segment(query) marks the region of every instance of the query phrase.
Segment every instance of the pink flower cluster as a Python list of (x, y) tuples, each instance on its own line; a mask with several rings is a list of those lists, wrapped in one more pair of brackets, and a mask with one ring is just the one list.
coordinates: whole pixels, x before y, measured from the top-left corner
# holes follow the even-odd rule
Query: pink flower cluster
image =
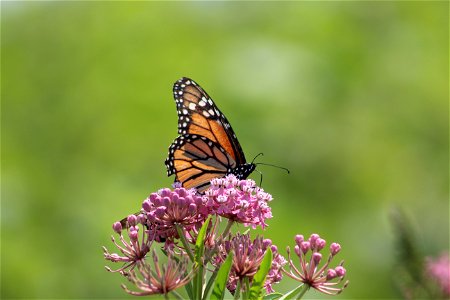
[(214, 262), (219, 265), (223, 262), (231, 251), (234, 253), (232, 266), (227, 284), (227, 288), (231, 293), (235, 292), (238, 282), (247, 278), (251, 282), (255, 274), (258, 270), (267, 250), (270, 248), (272, 251), (272, 257), (273, 257), (271, 269), (266, 277), (265, 287), (268, 292), (273, 292), (272, 285), (281, 281), (282, 277), (281, 267), (286, 264), (286, 260), (278, 252), (277, 248), (270, 239), (264, 239), (261, 237), (257, 237), (252, 241), (249, 234), (238, 234), (231, 239), (232, 240), (224, 241), (219, 247), (219, 253)]
[[(127, 219), (128, 227), (124, 230), (120, 222), (115, 222), (113, 225), (113, 229), (119, 236), (121, 244), (117, 243), (114, 237), (111, 237), (112, 241), (122, 254), (120, 255), (116, 253), (111, 253), (103, 246), (105, 260), (106, 259), (113, 262), (123, 262), (124, 266), (116, 270), (114, 270), (107, 268), (108, 271), (113, 272), (122, 272), (128, 268), (133, 269), (135, 268), (136, 264), (145, 259), (145, 257), (150, 250), (152, 241), (150, 240), (146, 231), (139, 234), (140, 227), (138, 225), (143, 225), (144, 218), (140, 216), (130, 215)], [(122, 231), (126, 231), (129, 241), (127, 241), (122, 233)], [(141, 235), (141, 241), (139, 241), (139, 235)]]
[(272, 217), (271, 209), (268, 204), (272, 199), (272, 196), (257, 186), (254, 181), (249, 179), (245, 180), (239, 180), (233, 175), (229, 175), (223, 178), (218, 178), (211, 180), (211, 185), (209, 189), (205, 191), (206, 204), (212, 214), (216, 214), (237, 222), (242, 223), (246, 226), (251, 226), (254, 230), (258, 225), (265, 229), (266, 225), (265, 220)]
[(143, 213), (147, 220), (146, 226), (150, 229), (149, 234), (153, 236), (155, 240), (162, 240), (173, 237), (177, 238), (178, 234), (175, 225), (181, 226), (187, 231), (196, 227), (200, 227), (208, 216), (209, 211), (205, 204), (205, 200), (193, 190), (189, 190), (179, 187), (172, 190), (166, 188), (160, 190), (156, 193), (152, 193), (142, 204)]
[(307, 241), (302, 235), (297, 235), (295, 238), (296, 245), (294, 250), (300, 261), (300, 266), (296, 267), (290, 255), (290, 249), (287, 247), (290, 271), (283, 270), (286, 275), (323, 293), (331, 295), (335, 295), (341, 293), (348, 284), (347, 280), (342, 287), (336, 287), (343, 281), (346, 271), (341, 262), (336, 268), (327, 268), (332, 260), (341, 250), (341, 246), (335, 242), (330, 245), (330, 253), (325, 263), (321, 267), (320, 265), (322, 261), (322, 255), (320, 252), (326, 245), (326, 241), (317, 234), (312, 234)]

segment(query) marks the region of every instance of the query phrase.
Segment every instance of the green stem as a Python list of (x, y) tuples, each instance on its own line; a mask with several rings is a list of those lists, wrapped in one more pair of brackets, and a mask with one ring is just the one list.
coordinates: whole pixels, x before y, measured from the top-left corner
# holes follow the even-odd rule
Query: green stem
[(178, 224), (175, 225), (177, 232), (184, 247), (186, 252), (188, 255), (192, 263), (195, 263), (194, 255), (193, 254), (185, 237), (182, 227)]
[(210, 277), (206, 286), (202, 300), (206, 300), (206, 296), (207, 297), (212, 286), (217, 276), (218, 272), (220, 268), (220, 266), (217, 266)]
[(234, 221), (230, 219), (228, 219), (227, 225), (222, 235), (225, 239), (226, 236), (229, 232), (231, 228), (234, 223)]
[(237, 286), (235, 291), (234, 300), (238, 300), (240, 298), (241, 282), (242, 281), (238, 280)]
[(303, 289), (297, 297), (296, 299), (301, 299), (306, 292), (307, 291), (309, 290), (310, 286), (306, 284), (304, 284), (303, 287)]
[(179, 300), (183, 300), (184, 299), (179, 293), (174, 290), (173, 292), (172, 290), (172, 294), (176, 297), (175, 298)]
[(245, 277), (243, 281), (243, 285), (245, 285), (245, 289), (242, 293), (243, 297), (242, 296), (243, 300), (245, 300), (249, 299), (250, 287), (249, 281), (248, 277)]

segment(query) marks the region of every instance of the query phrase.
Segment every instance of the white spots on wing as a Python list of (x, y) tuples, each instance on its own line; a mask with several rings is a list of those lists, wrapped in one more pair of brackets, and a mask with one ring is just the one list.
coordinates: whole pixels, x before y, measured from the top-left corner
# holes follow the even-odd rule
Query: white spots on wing
[(207, 118), (211, 116), (210, 115), (207, 111), (203, 111), (203, 115)]
[(214, 116), (215, 114), (214, 110), (213, 109), (209, 109), (208, 112), (209, 114)]
[(188, 109), (195, 110), (196, 108), (196, 104), (191, 102), (191, 104), (190, 102), (188, 107), (190, 108)]
[(183, 91), (178, 91), (178, 94), (181, 95), (183, 94)]
[(206, 104), (206, 100), (203, 96), (201, 100), (200, 100), (198, 104), (202, 107), (204, 107)]
[(183, 128), (187, 127), (187, 123), (185, 122), (183, 122), (182, 125)]
[(183, 108), (182, 112), (185, 116), (186, 115), (188, 114), (188, 110), (184, 108)]

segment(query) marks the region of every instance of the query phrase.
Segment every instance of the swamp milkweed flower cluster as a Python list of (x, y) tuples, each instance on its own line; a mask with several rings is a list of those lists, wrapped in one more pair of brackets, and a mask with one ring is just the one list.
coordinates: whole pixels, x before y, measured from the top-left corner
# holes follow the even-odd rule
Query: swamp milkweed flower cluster
[[(202, 195), (194, 189), (186, 189), (177, 184), (171, 189), (165, 188), (153, 193), (143, 201), (140, 213), (129, 215), (125, 222), (115, 222), (112, 229), (119, 237), (112, 237), (112, 241), (117, 249), (118, 253), (111, 253), (104, 247), (104, 259), (114, 263), (122, 263), (116, 270), (106, 266), (108, 271), (118, 273), (125, 277), (134, 288), (122, 286), (127, 293), (138, 296), (159, 294), (166, 295), (171, 294), (178, 298), (203, 299), (223, 299), (226, 289), (236, 298), (258, 299), (263, 295), (272, 293), (273, 300), (282, 295), (275, 292), (275, 286), (286, 275), (299, 283), (298, 287), (287, 293), (296, 294), (298, 299), (306, 291), (304, 287), (311, 287), (325, 294), (338, 294), (347, 286), (348, 281), (342, 284), (346, 271), (340, 262), (334, 269), (329, 267), (331, 261), (340, 251), (340, 245), (335, 243), (330, 245), (330, 256), (321, 266), (322, 258), (321, 250), (325, 248), (325, 241), (315, 234), (305, 241), (302, 235), (296, 235), (294, 251), (300, 260), (300, 265), (294, 264), (288, 247), (288, 259), (282, 256), (272, 241), (261, 236), (252, 239), (247, 229), (247, 233), (234, 232), (233, 224), (241, 224), (252, 229), (259, 227), (265, 229), (267, 225), (266, 221), (273, 217), (269, 203), (273, 197), (256, 185), (253, 180), (239, 180), (233, 174), (222, 178), (212, 179), (210, 186)], [(179, 289), (185, 287), (186, 293), (181, 295)]]

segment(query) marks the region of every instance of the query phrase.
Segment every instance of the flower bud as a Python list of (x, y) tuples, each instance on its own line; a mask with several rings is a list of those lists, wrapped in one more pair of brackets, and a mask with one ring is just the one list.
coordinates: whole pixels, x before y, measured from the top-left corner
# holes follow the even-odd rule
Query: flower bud
[(295, 241), (297, 245), (300, 245), (304, 240), (304, 236), (299, 234), (295, 236)]
[(340, 244), (336, 243), (332, 243), (330, 246), (330, 251), (332, 256), (336, 255), (341, 249), (341, 248)]
[(163, 197), (162, 200), (162, 205), (168, 207), (170, 205), (171, 201), (172, 200), (168, 197)]
[[(194, 213), (197, 211), (197, 207), (194, 203), (190, 203), (188, 209), (189, 213), (193, 214)], [(185, 198), (181, 198), (179, 199), (183, 199)]]
[(304, 255), (305, 254), (310, 250), (310, 242), (306, 241), (305, 241), (300, 244), (300, 248)]
[(155, 211), (155, 216), (158, 218), (162, 218), (164, 216), (166, 211), (166, 207), (165, 206), (162, 206), (158, 207)]
[(147, 200), (144, 200), (142, 204), (142, 208), (147, 212), (150, 212), (152, 209), (152, 205), (149, 199), (145, 199)]
[(312, 261), (316, 264), (314, 265), (318, 265), (320, 262), (322, 258), (322, 254), (321, 254), (317, 252), (316, 252), (312, 254)]
[(333, 279), (337, 277), (336, 271), (333, 269), (328, 269), (327, 274), (327, 280), (329, 280)]
[(317, 251), (318, 251), (322, 250), (325, 246), (326, 245), (326, 241), (324, 239), (320, 238), (319, 237), (316, 241), (316, 247)]
[(120, 222), (115, 222), (113, 225), (113, 229), (116, 233), (120, 234), (122, 230), (122, 226)]
[(132, 226), (136, 225), (137, 217), (134, 215), (129, 215), (127, 219), (128, 224), (131, 226)]
[(263, 242), (263, 248), (266, 249), (270, 246), (272, 245), (272, 241), (269, 239), (264, 239)]
[(316, 240), (321, 237), (317, 234), (312, 234), (309, 239), (310, 245), (313, 250), (316, 246)]
[(337, 276), (342, 277), (346, 274), (346, 270), (345, 268), (341, 266), (337, 266), (335, 269)]
[(138, 239), (138, 231), (136, 230), (132, 230), (134, 231), (130, 231), (128, 235), (129, 235), (131, 241), (137, 241)]

